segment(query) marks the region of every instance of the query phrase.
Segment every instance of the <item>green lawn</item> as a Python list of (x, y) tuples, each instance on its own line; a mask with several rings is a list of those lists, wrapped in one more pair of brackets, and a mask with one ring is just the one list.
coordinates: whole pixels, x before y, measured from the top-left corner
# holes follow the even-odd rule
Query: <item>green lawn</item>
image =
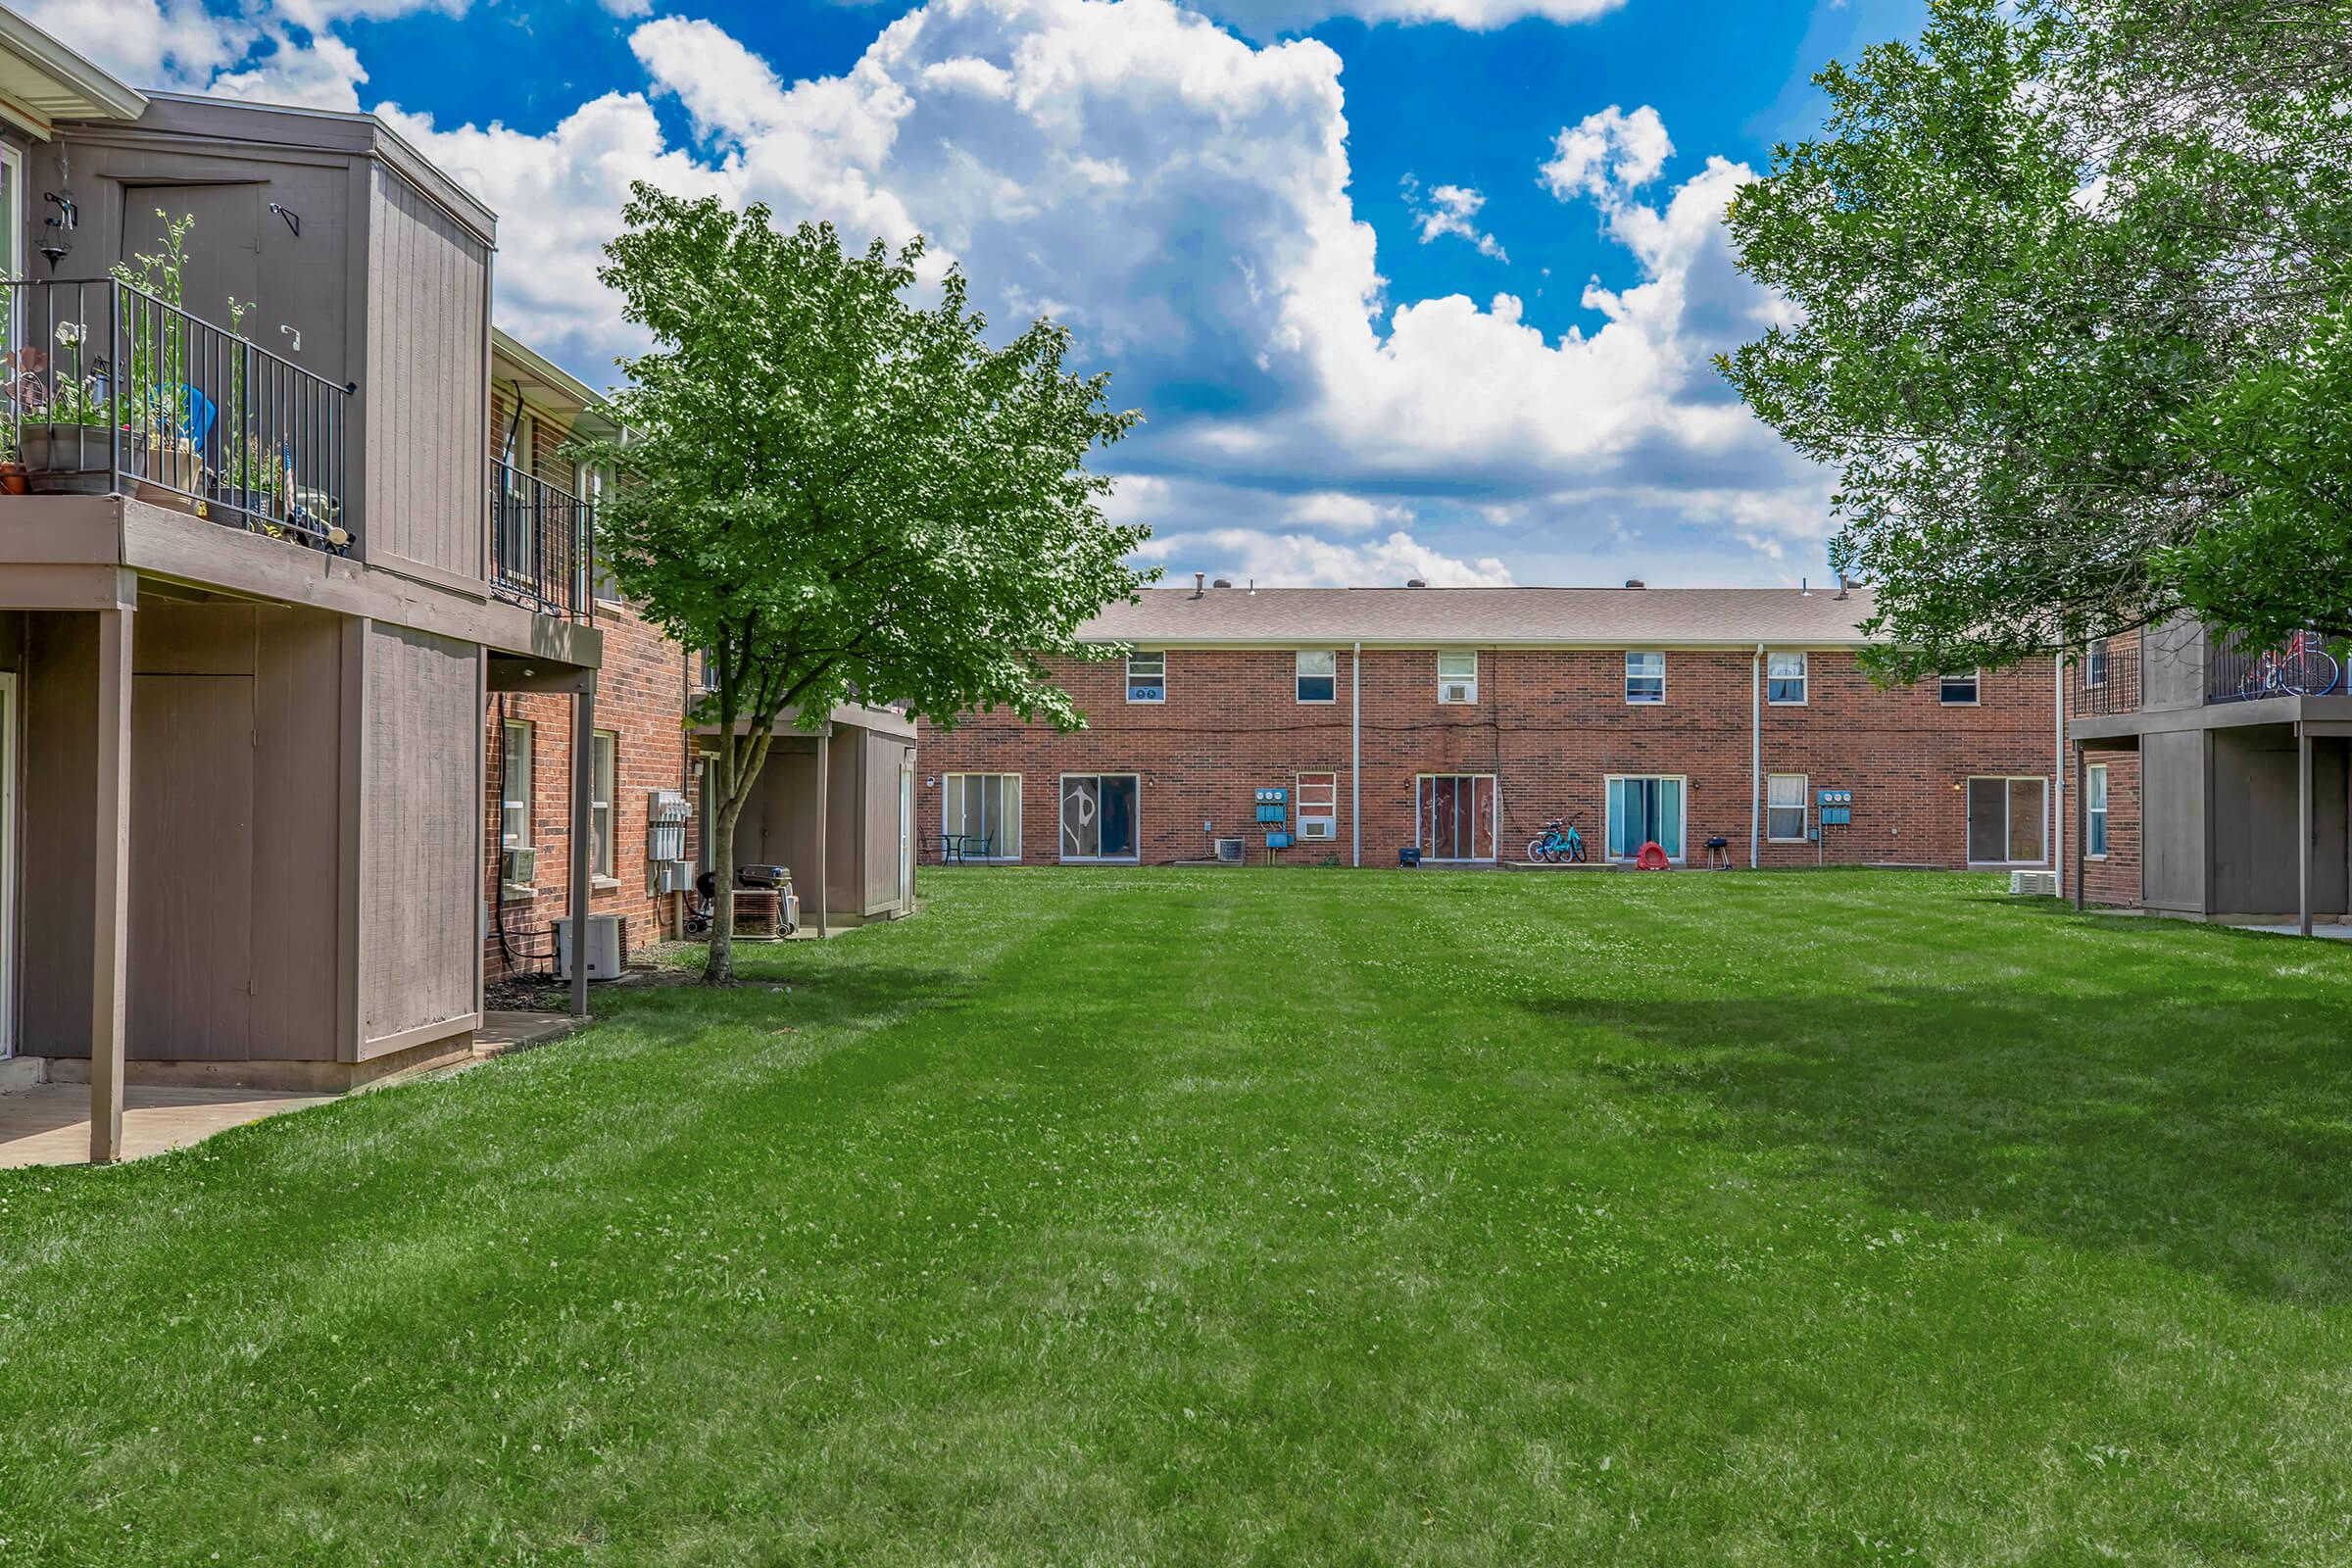
[(0, 1174), (0, 1562), (620, 1563), (2344, 1564), (2352, 1544), (2352, 951), (2007, 902), (1989, 879), (1889, 874), (1678, 875), (976, 870), (929, 874), (919, 920), (748, 956), (742, 991), (608, 990), (592, 1033), (452, 1079), (359, 1096), (124, 1169)]

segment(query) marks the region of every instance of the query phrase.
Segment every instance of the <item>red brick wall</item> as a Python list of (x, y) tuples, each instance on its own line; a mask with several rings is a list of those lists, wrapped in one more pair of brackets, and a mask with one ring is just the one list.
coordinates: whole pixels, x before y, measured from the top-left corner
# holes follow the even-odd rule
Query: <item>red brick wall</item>
[[(2108, 770), (2108, 854), (2103, 858), (2085, 859), (2083, 890), (2088, 902), (2115, 906), (2137, 906), (2140, 896), (2140, 770), (2137, 751), (2090, 750), (2083, 759), (2086, 765), (2105, 765)], [(2136, 630), (2108, 639), (2111, 689), (2086, 700), (2076, 673), (2069, 671), (2068, 704), (2070, 718), (2092, 706), (2113, 713), (2136, 710), (2141, 701), (2141, 636)], [(2076, 802), (2072, 759), (2065, 782), (2068, 836), (2060, 851), (2071, 866)]]
[[(1704, 863), (1706, 838), (1727, 837), (1735, 864), (1746, 864), (1750, 830), (1751, 655), (1668, 651), (1664, 704), (1627, 705), (1622, 652), (1481, 650), (1477, 704), (1440, 706), (1434, 650), (1371, 651), (1364, 654), (1361, 798), (1364, 862), (1394, 864), (1398, 847), (1415, 844), (1415, 775), (1439, 771), (1500, 776), (1503, 858), (1518, 859), (1549, 816), (1570, 817), (1599, 853), (1608, 773), (1685, 774), (1690, 862)], [(1292, 650), (1168, 652), (1166, 703), (1127, 705), (1121, 662), (1056, 664), (1091, 727), (1066, 737), (1000, 715), (977, 715), (952, 731), (925, 724), (918, 738), (923, 796), (919, 818), (935, 852), (942, 820), (940, 777), (955, 771), (1022, 773), (1024, 859), (1045, 864), (1058, 859), (1058, 776), (1066, 771), (1139, 772), (1141, 858), (1150, 863), (1207, 856), (1210, 837), (1244, 837), (1262, 859), (1265, 832), (1253, 822), (1255, 787), (1295, 784), (1298, 771), (1340, 773), (1337, 840), (1298, 845), (1275, 858), (1304, 863), (1349, 857), (1350, 654), (1338, 654), (1337, 703), (1323, 707), (1296, 703)], [(1829, 829), (1830, 863), (1965, 864), (1967, 777), (1974, 774), (2052, 775), (2056, 749), (2053, 673), (2047, 663), (1984, 675), (1977, 708), (1940, 706), (1935, 682), (1890, 691), (1871, 684), (1850, 653), (1812, 653), (1807, 705), (1763, 709), (1763, 771), (1807, 774), (1807, 795), (1829, 787), (1854, 791), (1853, 826)], [(1814, 864), (1813, 844), (1762, 844), (1765, 865)]]
[[(700, 806), (688, 767), (689, 739), (683, 727), (686, 657), (627, 609), (600, 602), (596, 623), (604, 638), (604, 664), (599, 673), (594, 725), (616, 734), (613, 885), (591, 885), (592, 912), (624, 914), (632, 950), (661, 939), (669, 899), (652, 893), (647, 852), (649, 795), (657, 789), (683, 790), (691, 806)], [(564, 696), (493, 694), (488, 705), (485, 788), (486, 898), (497, 902), (504, 718), (527, 719), (534, 726), (534, 819), (532, 836), (538, 852), (534, 898), (493, 903), (494, 915), (485, 944), (486, 974), (553, 969), (553, 920), (569, 912), (572, 700)], [(687, 854), (694, 854), (698, 827), (688, 822)], [(503, 913), (506, 941), (502, 946), (496, 915)]]

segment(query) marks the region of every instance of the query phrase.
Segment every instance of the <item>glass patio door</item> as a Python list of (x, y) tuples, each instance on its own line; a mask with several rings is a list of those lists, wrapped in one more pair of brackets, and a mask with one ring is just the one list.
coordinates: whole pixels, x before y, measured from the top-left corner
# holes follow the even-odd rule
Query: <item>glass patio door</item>
[(1493, 860), (1495, 857), (1496, 783), (1494, 775), (1423, 775), (1418, 781), (1417, 835), (1422, 856), (1433, 860)]
[(1133, 860), (1137, 858), (1137, 825), (1140, 779), (1134, 774), (1064, 775), (1060, 814), (1061, 858), (1066, 860)]
[(1685, 858), (1685, 780), (1679, 776), (1611, 776), (1607, 781), (1607, 855), (1614, 859), (1634, 859), (1645, 843), (1655, 841), (1670, 858), (1679, 860)]

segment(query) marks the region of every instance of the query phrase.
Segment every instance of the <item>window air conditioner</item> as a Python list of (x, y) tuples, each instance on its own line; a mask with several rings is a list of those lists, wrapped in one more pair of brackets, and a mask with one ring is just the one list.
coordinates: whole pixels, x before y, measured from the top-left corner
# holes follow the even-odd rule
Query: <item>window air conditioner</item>
[(1246, 852), (1245, 840), (1237, 838), (1220, 838), (1215, 841), (1215, 858), (1220, 863), (1243, 864)]
[(1301, 840), (1330, 840), (1336, 838), (1336, 818), (1328, 815), (1303, 815), (1298, 820)]
[(515, 886), (526, 887), (534, 884), (536, 867), (536, 851), (534, 846), (503, 848), (500, 858), (500, 875), (502, 882)]
[(1441, 683), (1440, 700), (1442, 704), (1466, 705), (1473, 703), (1473, 684), (1468, 681), (1446, 681)]
[(2044, 870), (2012, 870), (2009, 891), (2012, 896), (2057, 897), (2060, 891), (2057, 872)]

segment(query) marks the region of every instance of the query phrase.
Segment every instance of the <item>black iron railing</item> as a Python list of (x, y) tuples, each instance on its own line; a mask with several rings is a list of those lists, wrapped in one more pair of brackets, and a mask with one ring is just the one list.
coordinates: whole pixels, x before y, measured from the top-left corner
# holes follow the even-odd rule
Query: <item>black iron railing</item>
[(593, 577), (592, 508), (568, 491), (531, 475), (504, 462), (494, 461), (490, 467), (491, 591), (500, 598), (539, 613), (567, 618), (591, 619), (593, 597), (588, 589)]
[(2263, 645), (2241, 639), (2234, 634), (2218, 634), (2210, 639), (2206, 654), (2205, 702), (2212, 704), (2283, 696), (2323, 696), (2343, 694), (2347, 688), (2343, 667), (2317, 633), (2299, 633), (2277, 645)]
[(352, 391), (122, 280), (6, 281), (6, 315), (0, 321), (0, 411), (12, 468), (0, 469), (0, 488), (37, 493), (123, 494), (317, 549), (347, 555), (358, 540), (345, 504), (345, 452)]
[(2127, 714), (2138, 711), (2142, 703), (2140, 651), (2136, 637), (2094, 642), (2075, 657), (2069, 670), (2068, 713), (2073, 716), (2101, 716)]

